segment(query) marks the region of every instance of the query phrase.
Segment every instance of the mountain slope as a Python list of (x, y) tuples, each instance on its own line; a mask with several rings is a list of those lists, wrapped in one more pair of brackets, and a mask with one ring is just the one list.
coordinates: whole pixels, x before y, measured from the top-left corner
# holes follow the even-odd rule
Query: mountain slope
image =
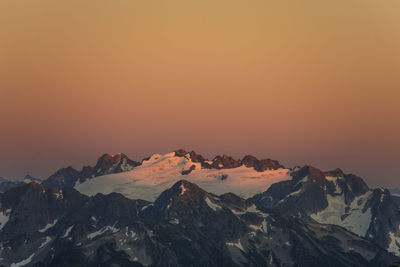
[(7, 266), (70, 266), (260, 266), (322, 266), (386, 266), (399, 259), (370, 242), (336, 226), (326, 226), (294, 219), (280, 212), (266, 209), (256, 202), (240, 198), (232, 194), (217, 196), (207, 192), (187, 181), (181, 180), (161, 194), (154, 203), (128, 199), (119, 194), (101, 195), (87, 197), (68, 187), (62, 190), (48, 189), (35, 183), (10, 190), (1, 196), (1, 213), (5, 222), (0, 231), (1, 252), (0, 263)]
[(292, 180), (284, 181), (273, 185), (265, 192), (254, 197), (266, 207), (281, 210), (290, 215), (309, 221), (314, 221), (326, 224), (333, 224), (341, 226), (359, 235), (375, 241), (376, 243), (394, 253), (400, 255), (400, 214), (397, 206), (392, 199), (388, 190), (381, 189), (369, 189), (365, 182), (360, 178), (354, 175), (345, 174), (339, 169), (328, 172), (324, 172), (310, 166), (295, 169), (292, 173)]

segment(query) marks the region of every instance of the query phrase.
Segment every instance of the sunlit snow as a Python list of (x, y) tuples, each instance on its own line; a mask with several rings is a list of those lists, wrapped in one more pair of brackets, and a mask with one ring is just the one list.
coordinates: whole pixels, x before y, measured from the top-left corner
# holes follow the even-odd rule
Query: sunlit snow
[(181, 196), (185, 193), (186, 189), (183, 183), (180, 185), (181, 192), (180, 195)]
[(64, 235), (63, 234), (63, 238), (64, 238), (68, 237), (70, 233), (74, 226), (73, 224), (71, 227), (70, 225), (69, 229), (68, 227)]
[[(150, 201), (154, 201), (163, 191), (169, 188), (178, 181), (184, 179), (196, 184), (207, 191), (219, 195), (225, 193), (231, 192), (243, 198), (247, 198), (267, 190), (271, 184), (291, 178), (288, 173), (288, 169), (270, 170), (259, 172), (245, 166), (229, 169), (201, 169), (201, 164), (192, 162), (189, 157), (177, 157), (174, 152), (165, 155), (155, 154), (149, 160), (143, 161), (142, 165), (137, 167), (130, 171), (116, 174), (105, 175), (90, 179), (83, 183), (75, 186), (77, 190), (84, 194), (92, 196), (98, 193), (108, 194), (112, 192), (118, 192), (131, 199), (142, 199)], [(181, 171), (190, 169), (193, 164), (197, 167), (188, 175), (182, 175)], [(217, 179), (223, 175), (227, 175), (228, 178), (223, 180)]]

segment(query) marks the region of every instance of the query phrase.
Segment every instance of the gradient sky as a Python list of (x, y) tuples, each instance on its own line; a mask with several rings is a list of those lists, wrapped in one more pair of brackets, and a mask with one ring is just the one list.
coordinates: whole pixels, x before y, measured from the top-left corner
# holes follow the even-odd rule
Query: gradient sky
[(163, 153), (179, 148), (193, 149), (209, 157), (224, 153), (239, 157), (249, 154), (277, 159), (287, 166), (310, 164), (325, 170), (338, 167), (364, 177), (370, 185), (400, 186), (400, 0), (372, 1), (366, 0), (304, 1), (230, 0), (172, 1), (76, 0), (62, 1), (0, 0), (0, 176), (19, 179), (27, 173), (44, 178), (59, 168), (71, 165), (78, 168), (85, 164), (94, 164), (100, 154), (122, 152), (137, 160), (156, 152)]

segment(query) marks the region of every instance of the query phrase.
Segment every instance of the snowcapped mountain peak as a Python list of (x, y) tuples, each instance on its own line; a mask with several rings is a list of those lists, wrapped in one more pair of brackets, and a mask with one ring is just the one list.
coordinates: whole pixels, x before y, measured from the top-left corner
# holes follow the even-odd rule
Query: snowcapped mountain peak
[(242, 197), (247, 198), (264, 191), (273, 183), (283, 180), (289, 179), (288, 169), (273, 169), (257, 170), (252, 166), (247, 166), (239, 163), (228, 156), (217, 157), (213, 162), (208, 161), (204, 158), (193, 151), (187, 152), (181, 149), (170, 153), (162, 154), (155, 154), (144, 160), (140, 166), (136, 166), (132, 170), (119, 173), (113, 173), (90, 179), (76, 185), (75, 188), (83, 193), (90, 195), (101, 193), (119, 192), (129, 198), (153, 201), (158, 197), (160, 193), (170, 187), (175, 183), (183, 178), (192, 183), (195, 183), (209, 192), (219, 195), (230, 192), (237, 194)]

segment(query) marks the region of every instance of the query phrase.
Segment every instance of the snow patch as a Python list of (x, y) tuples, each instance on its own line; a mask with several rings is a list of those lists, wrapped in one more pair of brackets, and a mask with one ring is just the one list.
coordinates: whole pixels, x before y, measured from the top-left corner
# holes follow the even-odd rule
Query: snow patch
[(337, 177), (328, 176), (324, 177), (326, 178), (326, 180), (334, 182), (336, 182), (337, 178)]
[(226, 242), (226, 245), (230, 246), (234, 246), (242, 250), (243, 252), (244, 250), (244, 249), (240, 241), (240, 239), (237, 239), (239, 240), (235, 243)]
[(258, 230), (262, 232), (266, 233), (268, 232), (267, 223), (265, 219), (264, 219), (261, 224), (262, 225), (250, 225), (252, 224), (248, 225), (251, 226), (249, 227), (255, 230)]
[(245, 211), (239, 211), (232, 209), (231, 208), (232, 213), (234, 213), (236, 215), (242, 215), (248, 212), (256, 213), (260, 216), (262, 217), (266, 217), (268, 216), (264, 213), (258, 210), (256, 206), (254, 204), (252, 205), (244, 210)]
[(68, 237), (70, 233), (74, 226), (73, 224), (71, 227), (70, 225), (69, 229), (68, 227), (63, 237), (61, 238), (65, 238)]
[(254, 204), (252, 205), (246, 209), (246, 212), (249, 212), (258, 213), (259, 211), (255, 205)]
[(55, 193), (54, 192), (54, 196), (57, 198), (55, 199), (63, 199), (63, 194), (61, 190)]
[(171, 224), (178, 225), (180, 223), (179, 219), (175, 218), (169, 221)]
[(12, 262), (11, 267), (19, 267), (24, 266), (30, 263), (35, 254), (31, 254), (28, 258), (17, 263), (13, 263)]
[(52, 222), (54, 223), (51, 223), (47, 224), (44, 228), (37, 230), (42, 233), (43, 233), (47, 231), (49, 229), (55, 226), (55, 225), (58, 221), (58, 219), (57, 219)]
[(205, 200), (208, 206), (215, 211), (219, 210), (217, 209), (222, 209), (222, 207), (214, 203), (207, 197)]
[(3, 229), (3, 228), (7, 223), (9, 219), (10, 211), (11, 211), (10, 209), (5, 212), (6, 213), (0, 212), (0, 230)]
[(39, 249), (44, 247), (45, 246), (51, 241), (51, 237), (47, 236), (46, 235), (46, 239), (39, 247)]
[(119, 229), (117, 228), (115, 228), (115, 224), (112, 226), (106, 226), (97, 231), (92, 233), (87, 236), (89, 239), (92, 239), (100, 235), (101, 235), (107, 231), (112, 231), (110, 232), (115, 233), (119, 231)]
[(180, 187), (181, 191), (180, 196), (182, 196), (186, 191), (186, 189), (183, 183), (181, 183)]
[(141, 212), (142, 211), (146, 209), (151, 206), (153, 206), (153, 204), (149, 204), (144, 206), (141, 208)]
[(393, 253), (398, 256), (400, 255), (400, 249), (398, 245), (399, 244), (400, 246), (400, 237), (395, 235), (393, 232), (389, 232), (389, 236), (391, 241), (387, 249), (388, 251)]

